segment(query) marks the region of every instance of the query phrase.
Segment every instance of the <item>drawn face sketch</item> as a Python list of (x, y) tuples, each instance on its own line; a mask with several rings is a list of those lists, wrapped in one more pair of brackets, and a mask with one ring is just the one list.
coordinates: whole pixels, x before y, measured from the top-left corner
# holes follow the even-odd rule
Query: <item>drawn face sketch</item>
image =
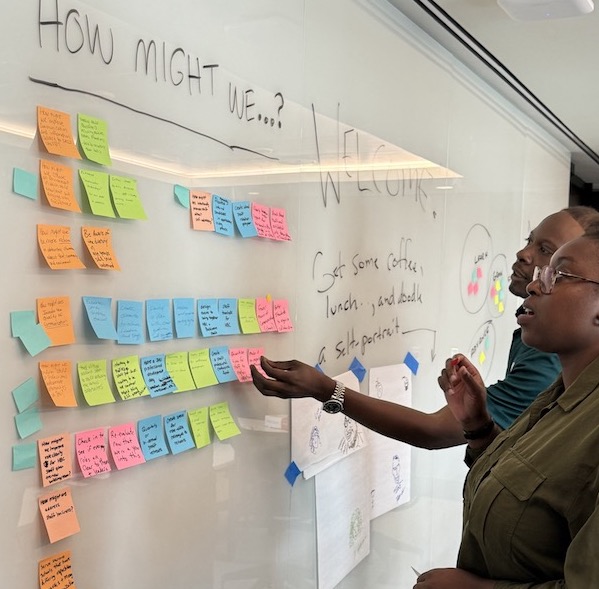
[(371, 495), (371, 508), (374, 509), (375, 505), (375, 501), (376, 489), (372, 489), (370, 493)]
[(318, 421), (321, 419), (322, 411), (322, 407), (320, 406), (315, 409), (314, 416), (315, 420)]
[(407, 376), (402, 376), (403, 385), (404, 387), (404, 391), (408, 391), (409, 387), (409, 380)]
[(401, 467), (399, 455), (395, 454), (392, 459), (392, 474), (395, 485), (394, 489), (394, 493), (397, 501), (400, 499), (404, 492), (405, 488), (403, 481), (401, 479)]
[(382, 398), (384, 390), (383, 384), (382, 384), (378, 378), (377, 378), (375, 382), (375, 389), (377, 398)]
[(319, 429), (317, 426), (314, 426), (311, 431), (309, 442), (309, 448), (312, 454), (316, 454), (317, 451), (321, 444)]
[(352, 514), (350, 521), (349, 534), (349, 544), (350, 548), (353, 547), (356, 542), (361, 535), (363, 530), (363, 521), (361, 512), (359, 508), (356, 508)]
[(360, 446), (361, 446), (361, 435), (359, 430), (355, 421), (345, 416), (344, 421), (344, 436), (339, 444), (339, 448), (344, 454)]

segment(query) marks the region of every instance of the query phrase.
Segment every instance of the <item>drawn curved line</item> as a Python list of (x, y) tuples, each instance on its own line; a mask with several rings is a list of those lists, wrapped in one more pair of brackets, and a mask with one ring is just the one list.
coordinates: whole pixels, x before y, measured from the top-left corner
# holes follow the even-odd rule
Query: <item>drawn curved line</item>
[(477, 309), (471, 310), (468, 307), (467, 302), (464, 298), (463, 286), (461, 283), (463, 271), (464, 260), (464, 256), (469, 237), (475, 228), (480, 227), (486, 234), (489, 239), (491, 250), (493, 245), (492, 237), (488, 229), (483, 225), (479, 223), (475, 223), (469, 230), (463, 243), (460, 264), (460, 295), (462, 302), (465, 311), (471, 314), (476, 314), (482, 309), (485, 303), (486, 296), (482, 298), (481, 304)]
[(28, 79), (34, 83), (70, 92), (91, 96), (102, 100), (135, 113), (149, 117), (174, 126), (210, 140), (223, 146), (233, 151), (236, 150), (243, 151), (254, 154), (269, 160), (279, 161), (279, 157), (269, 156), (246, 147), (235, 145), (231, 145), (223, 141), (195, 129), (186, 126), (166, 118), (146, 112), (131, 106), (127, 105), (93, 92), (81, 89), (68, 87), (57, 83), (28, 76)]

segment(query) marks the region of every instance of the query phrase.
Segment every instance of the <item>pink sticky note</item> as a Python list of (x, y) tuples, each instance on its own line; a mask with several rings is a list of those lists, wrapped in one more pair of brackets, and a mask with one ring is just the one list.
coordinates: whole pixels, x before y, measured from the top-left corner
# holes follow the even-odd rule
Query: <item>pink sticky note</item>
[(248, 362), (250, 366), (254, 365), (257, 369), (264, 377), (269, 378), (261, 367), (260, 364), (260, 357), (264, 355), (264, 348), (248, 348)]
[(109, 428), (109, 443), (113, 459), (118, 470), (142, 464), (145, 460), (138, 440), (134, 423), (127, 423)]
[(105, 440), (105, 432), (102, 428), (75, 433), (75, 450), (79, 466), (84, 477), (86, 478), (110, 471), (111, 467), (108, 459), (107, 448)]
[(229, 353), (230, 361), (237, 378), (241, 382), (248, 382), (252, 380), (248, 358), (248, 352), (246, 348), (230, 348)]
[(283, 299), (274, 300), (274, 317), (278, 332), (286, 332), (293, 331), (293, 326), (289, 312), (289, 305), (288, 301)]
[(265, 297), (256, 299), (256, 314), (261, 332), (273, 332), (278, 330), (274, 320), (274, 312), (272, 300)]
[(287, 241), (291, 240), (288, 229), (285, 209), (272, 207), (270, 210), (270, 223), (274, 240)]
[(191, 191), (190, 196), (190, 210), (192, 226), (193, 230), (214, 231), (214, 223), (212, 207), (212, 196), (209, 192), (195, 191)]
[(251, 208), (253, 221), (259, 237), (272, 239), (273, 235), (270, 223), (270, 214), (268, 206), (252, 202)]

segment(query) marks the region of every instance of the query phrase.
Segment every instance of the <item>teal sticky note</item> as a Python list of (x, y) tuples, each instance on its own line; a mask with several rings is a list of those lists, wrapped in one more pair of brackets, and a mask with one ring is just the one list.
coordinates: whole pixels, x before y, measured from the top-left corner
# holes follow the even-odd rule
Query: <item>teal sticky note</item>
[(137, 424), (138, 436), (143, 455), (146, 461), (154, 459), (169, 453), (166, 443), (162, 419), (161, 415), (157, 415), (138, 421)]
[(116, 340), (118, 336), (116, 329), (113, 322), (111, 304), (113, 299), (106, 297), (83, 296), (82, 298), (88, 319), (96, 335), (100, 339)]
[(36, 325), (35, 314), (34, 310), (28, 310), (26, 311), (14, 311), (10, 313), (11, 327), (12, 337), (18, 337), (26, 330)]
[(256, 237), (258, 233), (253, 220), (251, 209), (251, 204), (249, 201), (233, 202), (233, 214), (236, 226), (241, 236), (245, 238), (252, 237)]
[(173, 330), (171, 314), (170, 299), (151, 299), (146, 301), (146, 319), (149, 337), (151, 342), (162, 341), (173, 339)]
[(222, 235), (230, 236), (234, 236), (233, 219), (233, 212), (231, 200), (214, 194), (212, 196), (212, 206), (214, 226), (215, 232)]
[(238, 316), (238, 306), (237, 299), (234, 298), (218, 299), (218, 325), (217, 330), (219, 335), (228, 335), (241, 334), (240, 330)]
[(202, 336), (207, 337), (218, 335), (219, 320), (218, 299), (199, 299), (197, 304), (198, 312), (198, 319)]
[(210, 348), (210, 360), (215, 374), (219, 382), (220, 383), (236, 381), (237, 377), (230, 362), (229, 349), (227, 346)]
[(190, 430), (186, 411), (182, 411), (167, 415), (164, 417), (164, 424), (166, 435), (172, 454), (177, 454), (195, 447), (195, 445)]
[(117, 300), (117, 342), (120, 344), (141, 344), (145, 342), (145, 338), (143, 324), (143, 306), (142, 301)]
[(174, 185), (174, 194), (176, 202), (185, 208), (190, 209), (190, 190), (180, 185)]
[(15, 423), (19, 436), (23, 439), (41, 430), (42, 428), (42, 424), (38, 408), (32, 407), (15, 416)]
[(143, 377), (151, 397), (156, 397), (176, 392), (177, 388), (172, 378), (166, 368), (165, 355), (163, 354), (152, 355), (140, 358), (140, 365)]
[(174, 298), (173, 302), (175, 321), (175, 330), (177, 338), (184, 338), (195, 337), (196, 333), (195, 320), (195, 302), (193, 298)]
[(13, 168), (13, 190), (15, 193), (33, 200), (37, 200), (38, 190), (38, 177), (37, 175), (18, 168)]
[(23, 344), (31, 356), (35, 356), (52, 345), (51, 341), (41, 324), (34, 324), (28, 328), (24, 329), (19, 336)]
[(15, 471), (33, 468), (36, 466), (37, 460), (37, 443), (33, 442), (12, 446), (12, 453), (13, 458), (12, 463), (12, 470)]
[(39, 391), (37, 385), (33, 378), (29, 378), (24, 382), (13, 390), (12, 394), (19, 413), (21, 413), (39, 400)]

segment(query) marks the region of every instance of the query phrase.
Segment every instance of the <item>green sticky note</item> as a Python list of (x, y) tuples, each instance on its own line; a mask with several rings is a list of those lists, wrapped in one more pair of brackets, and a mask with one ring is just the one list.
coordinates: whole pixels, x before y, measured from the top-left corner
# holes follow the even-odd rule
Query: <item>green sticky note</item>
[(113, 202), (118, 215), (122, 218), (129, 219), (146, 219), (147, 217), (143, 208), (137, 188), (137, 183), (135, 179), (125, 177), (110, 175), (109, 184)]
[(38, 177), (37, 175), (18, 168), (13, 168), (13, 192), (22, 196), (35, 200), (37, 199), (38, 191)]
[(36, 383), (33, 378), (29, 378), (24, 382), (12, 391), (13, 398), (20, 414), (21, 413), (35, 403), (39, 398), (39, 391)]
[(15, 471), (33, 468), (36, 466), (37, 460), (37, 443), (35, 442), (12, 446), (12, 453), (13, 457), (12, 464), (12, 470)]
[(35, 356), (52, 345), (52, 342), (41, 324), (35, 324), (27, 328), (21, 330), (19, 337), (21, 341), (31, 356)]
[(14, 311), (10, 313), (11, 327), (12, 337), (18, 337), (32, 327), (36, 326), (35, 312), (31, 310), (26, 311)]
[(107, 360), (95, 360), (97, 361), (78, 362), (77, 369), (83, 395), (88, 405), (93, 406), (116, 402), (115, 401), (107, 376)]
[(79, 169), (79, 174), (91, 211), (94, 215), (115, 218), (116, 216), (110, 199), (109, 182), (109, 176), (107, 173), (89, 170), (83, 170)]
[(108, 143), (107, 123), (103, 120), (79, 113), (77, 120), (78, 134), (79, 144), (82, 148), (83, 154), (88, 160), (105, 165), (111, 165)]
[(196, 389), (189, 365), (187, 352), (179, 352), (165, 355), (165, 362), (166, 368), (177, 388), (176, 393), (192, 390)]
[(199, 448), (205, 447), (211, 443), (208, 416), (208, 406), (194, 410), (188, 411), (188, 417), (192, 433), (196, 447)]
[(223, 402), (218, 404), (212, 405), (209, 409), (210, 421), (218, 438), (221, 441), (240, 434), (241, 433), (233, 418), (230, 413), (229, 407), (227, 402)]
[(25, 438), (41, 430), (42, 428), (42, 424), (38, 408), (32, 407), (15, 416), (15, 424), (20, 438)]
[(176, 202), (183, 207), (189, 209), (190, 207), (190, 190), (180, 185), (174, 185), (174, 194)]
[(189, 364), (195, 385), (197, 389), (213, 385), (218, 384), (218, 380), (215, 373), (210, 359), (209, 348), (204, 349), (194, 350), (189, 352)]
[(261, 332), (256, 313), (256, 299), (238, 299), (238, 311), (239, 323), (243, 334), (248, 334), (259, 333)]

